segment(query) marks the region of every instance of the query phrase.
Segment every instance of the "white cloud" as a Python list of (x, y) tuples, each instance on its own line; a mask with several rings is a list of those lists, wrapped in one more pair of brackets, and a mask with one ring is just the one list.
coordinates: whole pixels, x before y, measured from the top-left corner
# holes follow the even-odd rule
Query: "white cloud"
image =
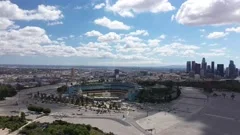
[(126, 55), (121, 54), (117, 55), (120, 59), (125, 60), (140, 60), (153, 61), (151, 60), (155, 61), (158, 59), (156, 59), (147, 57), (139, 54), (135, 55)]
[(171, 5), (171, 3), (167, 0), (133, 0), (135, 1), (127, 0), (118, 0), (112, 5), (110, 5), (109, 0), (106, 0), (106, 9), (115, 13), (118, 13), (120, 16), (125, 17), (134, 17), (134, 14), (137, 13), (148, 12), (155, 13), (166, 12), (171, 11), (175, 9), (175, 7)]
[(183, 39), (181, 38), (177, 38), (173, 41), (180, 42), (187, 42)]
[(222, 48), (214, 49), (210, 49), (209, 52), (197, 53), (197, 55), (204, 57), (211, 57), (222, 56), (226, 56), (226, 51), (228, 50), (224, 47)]
[(221, 47), (223, 48), (214, 49), (210, 49), (211, 52), (221, 53), (226, 52), (227, 48), (225, 47)]
[(23, 55), (41, 53), (42, 49), (41, 45), (46, 45), (51, 43), (51, 41), (46, 34), (45, 30), (42, 29), (38, 27), (31, 27), (27, 26), (27, 27), (17, 30), (1, 31), (0, 32), (1, 41), (0, 39), (1, 49), (1, 53), (2, 55), (13, 54)]
[[(18, 55), (22, 56), (29, 55), (34, 55), (55, 56), (67, 57), (74, 56), (84, 57), (99, 58), (117, 58), (115, 55), (110, 52), (111, 50), (111, 46), (110, 46), (106, 43), (95, 43), (91, 42), (85, 45), (80, 46), (78, 47), (74, 47), (65, 45), (65, 43), (61, 41), (51, 41), (48, 37), (44, 29), (42, 29), (38, 27), (32, 27), (28, 26), (18, 30), (16, 30), (0, 31), (0, 35), (1, 39), (0, 41), (1, 47), (1, 51), (0, 55)], [(60, 39), (65, 39), (68, 37), (63, 37)], [(69, 37), (73, 37), (71, 34)]]
[(162, 36), (161, 34), (159, 38), (161, 39), (165, 39), (166, 37), (165, 33), (164, 35), (163, 33)]
[(103, 42), (116, 42), (120, 40), (121, 38), (119, 35), (114, 32), (110, 32), (104, 35), (102, 35), (98, 37), (98, 41)]
[(240, 22), (240, 11), (239, 9), (240, 5), (240, 1), (238, 0), (188, 0), (183, 3), (175, 16), (175, 18), (180, 24), (193, 25), (215, 25), (234, 24), (239, 24)]
[(93, 30), (88, 32), (87, 32), (83, 35), (89, 36), (87, 37), (92, 37), (96, 36), (97, 37), (102, 36), (102, 33), (98, 32), (100, 31)]
[(6, 29), (14, 24), (14, 22), (9, 20), (5, 18), (1, 18), (0, 16), (0, 30), (2, 30)]
[(200, 47), (193, 45), (186, 45), (179, 43), (174, 43), (166, 45), (160, 47), (156, 47), (153, 52), (156, 53), (160, 53), (161, 56), (173, 56), (171, 55), (179, 56), (183, 57), (191, 55), (192, 56), (196, 50), (200, 49)]
[(47, 25), (50, 26), (63, 24), (63, 22), (61, 21), (55, 21), (53, 22), (48, 22)]
[(82, 6), (78, 6), (74, 7), (75, 10), (79, 10), (83, 8)]
[(119, 11), (118, 14), (123, 17), (134, 17), (133, 13), (129, 11)]
[(219, 44), (216, 43), (212, 43), (214, 44), (209, 44), (209, 46), (214, 47), (212, 46), (217, 46)]
[(231, 32), (233, 32), (240, 33), (240, 27), (235, 27), (237, 28), (231, 27), (233, 28), (228, 28), (224, 31)]
[(125, 37), (121, 40), (124, 42), (130, 41), (139, 42), (140, 42), (143, 40), (138, 37), (128, 36)]
[(104, 16), (103, 18), (99, 18), (95, 20), (94, 21), (95, 24), (106, 27), (110, 29), (121, 30), (129, 30), (130, 28), (130, 26), (126, 25), (122, 22), (116, 20), (112, 21), (106, 17)]
[(69, 38), (74, 38), (76, 36), (74, 35), (69, 35)]
[(122, 53), (134, 53), (134, 54), (138, 53), (142, 53), (150, 50), (146, 44), (140, 41), (129, 40), (127, 41), (122, 40), (123, 44), (117, 44), (115, 47), (116, 51)]
[(228, 33), (220, 32), (211, 32), (213, 33), (208, 33), (210, 34), (206, 37), (209, 39), (215, 39), (222, 38), (228, 35)]
[(68, 39), (68, 37), (61, 37), (57, 38), (58, 41), (62, 41), (66, 39)]
[(175, 15), (172, 15), (171, 17), (171, 21), (173, 21), (175, 19)]
[(137, 30), (134, 32), (130, 32), (129, 35), (136, 36), (141, 35), (145, 36), (149, 36), (149, 35), (148, 31), (144, 30)]
[(103, 3), (101, 3), (96, 5), (95, 4), (94, 9), (100, 9), (104, 7), (106, 5)]
[(100, 43), (96, 42), (90, 42), (86, 44), (85, 43), (85, 47), (91, 48), (95, 48), (96, 50), (96, 48), (105, 50), (110, 51), (113, 49), (111, 47), (108, 43), (104, 42)]
[(207, 30), (203, 29), (198, 30), (201, 32), (205, 32)]
[(143, 48), (147, 46), (146, 44), (141, 42), (140, 42), (129, 41), (125, 42), (125, 48), (129, 48), (133, 49), (134, 47), (134, 49), (139, 48)]
[(74, 35), (70, 35), (66, 37), (61, 37), (56, 40), (51, 40), (45, 30), (41, 28), (37, 27), (28, 26), (23, 28), (17, 29), (9, 29), (0, 31), (0, 42), (1, 48), (0, 55), (18, 55), (23, 56), (27, 55), (30, 56), (34, 55), (43, 56), (56, 57), (54, 56), (63, 57), (70, 57), (72, 56), (93, 58), (106, 59), (122, 60), (131, 61), (131, 63), (139, 62), (142, 63), (159, 63), (160, 60), (158, 58), (161, 56), (169, 56), (188, 57), (196, 55), (199, 56), (222, 56), (226, 54), (226, 48), (221, 48), (212, 50), (208, 50), (208, 52), (201, 53), (197, 51), (199, 51), (200, 47), (193, 45), (188, 45), (180, 43), (175, 43), (159, 46), (160, 40), (157, 39), (147, 40), (140, 39), (139, 37), (125, 36), (122, 40), (120, 35), (113, 32), (108, 33), (104, 35), (99, 36), (97, 40), (101, 42), (95, 42), (81, 43), (81, 45), (76, 47), (67, 45), (64, 41), (64, 39), (74, 38)]
[(162, 40), (154, 39), (150, 39), (148, 40), (148, 44), (151, 48), (152, 47), (158, 46), (161, 41)]
[(60, 10), (55, 6), (38, 5), (38, 7), (37, 9), (29, 10), (20, 9), (16, 4), (10, 2), (12, 1), (0, 1), (0, 17), (7, 18), (11, 20), (40, 20), (51, 21), (58, 20), (62, 18), (63, 18), (63, 14), (62, 14), (61, 10)]

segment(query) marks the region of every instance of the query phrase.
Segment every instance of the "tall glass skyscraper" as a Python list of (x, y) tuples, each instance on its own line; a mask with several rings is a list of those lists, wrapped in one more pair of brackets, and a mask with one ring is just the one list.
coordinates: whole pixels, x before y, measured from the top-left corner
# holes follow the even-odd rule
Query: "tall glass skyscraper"
[(195, 61), (192, 61), (192, 71), (195, 72)]
[(213, 60), (211, 63), (211, 73), (215, 74), (214, 73), (215, 69), (215, 65)]
[(187, 61), (186, 67), (186, 71), (188, 74), (191, 70), (191, 61)]
[(217, 64), (217, 74), (223, 77), (224, 77), (224, 64)]
[(202, 61), (202, 68), (204, 71), (205, 73), (207, 66), (207, 64), (205, 58), (203, 58)]
[(230, 60), (229, 69), (229, 76), (227, 77), (231, 78), (235, 78), (236, 76), (236, 67), (233, 60)]

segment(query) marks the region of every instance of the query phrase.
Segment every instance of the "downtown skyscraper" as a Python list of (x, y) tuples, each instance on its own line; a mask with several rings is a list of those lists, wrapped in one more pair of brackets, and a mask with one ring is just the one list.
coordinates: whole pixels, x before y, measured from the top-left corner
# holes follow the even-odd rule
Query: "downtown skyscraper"
[(202, 68), (204, 71), (205, 72), (207, 68), (207, 64), (205, 58), (203, 58), (202, 61)]
[(191, 70), (191, 61), (187, 61), (186, 67), (186, 71), (188, 74)]
[(231, 78), (235, 78), (237, 75), (236, 71), (236, 67), (233, 60), (230, 60), (229, 66), (228, 69), (228, 77)]
[(215, 69), (215, 64), (213, 60), (211, 63), (211, 73), (213, 73), (214, 75)]

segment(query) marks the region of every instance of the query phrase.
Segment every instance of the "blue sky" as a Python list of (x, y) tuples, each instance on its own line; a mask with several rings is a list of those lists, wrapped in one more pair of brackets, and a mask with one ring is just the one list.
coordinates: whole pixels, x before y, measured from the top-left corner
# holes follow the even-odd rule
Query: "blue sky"
[(186, 61), (191, 60), (201, 62), (202, 57), (206, 58), (207, 62), (215, 61), (217, 63), (229, 64), (229, 60), (234, 60), (236, 65), (240, 67), (239, 54), (238, 50), (240, 43), (240, 0), (203, 0), (199, 1), (195, 0), (66, 0), (62, 1), (56, 0), (36, 0), (32, 1), (26, 0), (14, 0), (10, 1), (0, 1), (0, 64), (27, 64), (50, 65), (95, 65), (118, 66), (153, 66), (176, 65), (185, 65)]

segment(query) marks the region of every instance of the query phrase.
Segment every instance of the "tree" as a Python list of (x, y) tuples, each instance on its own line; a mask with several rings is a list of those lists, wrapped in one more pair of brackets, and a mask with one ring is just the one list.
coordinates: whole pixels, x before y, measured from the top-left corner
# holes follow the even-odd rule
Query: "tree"
[(45, 108), (44, 110), (43, 108), (43, 113), (47, 114), (51, 113), (51, 110), (49, 108)]
[(68, 86), (64, 85), (58, 88), (57, 89), (57, 93), (59, 93), (61, 95), (67, 91), (67, 87)]
[(17, 92), (12, 86), (8, 85), (0, 85), (0, 100), (4, 100), (6, 96), (7, 97), (11, 97), (17, 94)]
[(22, 115), (20, 117), (21, 121), (25, 121), (25, 113), (23, 112), (22, 111), (20, 115)]
[(43, 111), (43, 108), (38, 106), (29, 105), (28, 108), (28, 110), (33, 111), (40, 113)]

